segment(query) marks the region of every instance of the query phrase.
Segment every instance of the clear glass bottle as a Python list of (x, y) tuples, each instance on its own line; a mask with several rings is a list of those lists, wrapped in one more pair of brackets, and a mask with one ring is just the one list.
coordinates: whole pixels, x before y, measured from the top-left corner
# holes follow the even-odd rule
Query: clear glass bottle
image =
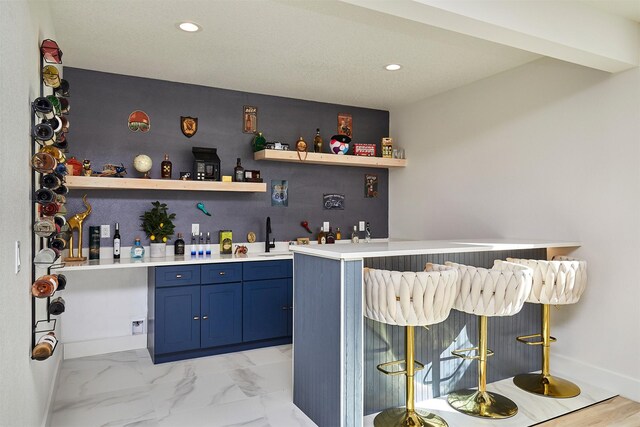
[(161, 175), (162, 179), (171, 179), (172, 171), (172, 164), (170, 160), (169, 162), (169, 158), (168, 154), (164, 154), (164, 160), (161, 164)]
[(196, 239), (195, 233), (192, 233), (190, 253), (192, 257), (196, 257), (197, 254)]
[(357, 227), (355, 224), (353, 227), (353, 231), (351, 237), (351, 242), (354, 243), (359, 243), (359, 236), (357, 231)]
[(204, 243), (203, 233), (199, 233), (198, 244), (198, 256), (203, 256), (204, 254), (204, 247), (203, 243)]
[(319, 128), (316, 130), (316, 134), (313, 141), (314, 148), (314, 152), (318, 153), (322, 153), (323, 143)]
[(140, 238), (136, 236), (134, 246), (131, 247), (131, 253), (130, 257), (134, 259), (142, 259), (144, 256), (145, 250), (143, 246), (141, 245)]
[(185, 243), (182, 237), (182, 233), (177, 233), (177, 238), (174, 243), (174, 255), (184, 255), (185, 253)]
[(113, 239), (113, 258), (116, 259), (120, 259), (121, 249), (121, 237), (119, 231), (119, 223), (115, 223), (115, 231)]
[(366, 222), (365, 235), (365, 239), (366, 243), (370, 243), (371, 239), (371, 230), (370, 223), (368, 222)]
[(237, 157), (237, 164), (235, 168), (234, 169), (234, 173), (233, 178), (234, 182), (243, 182), (244, 180), (244, 169), (241, 165), (241, 159)]

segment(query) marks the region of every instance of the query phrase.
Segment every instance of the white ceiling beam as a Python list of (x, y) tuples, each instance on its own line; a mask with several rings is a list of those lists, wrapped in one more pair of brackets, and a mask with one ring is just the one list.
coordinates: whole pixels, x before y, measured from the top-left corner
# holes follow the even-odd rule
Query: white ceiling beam
[(623, 71), (640, 65), (640, 23), (610, 14), (578, 1), (488, 0), (341, 0), (347, 3), (459, 33), (612, 73)]

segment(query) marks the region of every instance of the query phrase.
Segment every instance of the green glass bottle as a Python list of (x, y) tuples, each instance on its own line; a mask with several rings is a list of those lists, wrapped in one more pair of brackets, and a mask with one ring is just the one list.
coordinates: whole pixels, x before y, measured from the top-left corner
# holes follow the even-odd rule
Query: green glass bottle
[(254, 138), (252, 143), (253, 151), (255, 152), (260, 151), (265, 149), (266, 141), (266, 140), (262, 134), (262, 132), (258, 132), (258, 133)]

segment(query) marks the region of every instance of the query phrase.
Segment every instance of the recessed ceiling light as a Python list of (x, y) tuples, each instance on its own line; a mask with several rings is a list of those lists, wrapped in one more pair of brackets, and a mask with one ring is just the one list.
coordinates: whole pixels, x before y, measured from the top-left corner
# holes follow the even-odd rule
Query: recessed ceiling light
[(196, 32), (200, 30), (201, 28), (199, 25), (192, 22), (183, 22), (177, 25), (182, 30), (186, 32)]
[(385, 69), (389, 71), (394, 71), (398, 70), (402, 68), (402, 66), (398, 64), (390, 64), (385, 66)]

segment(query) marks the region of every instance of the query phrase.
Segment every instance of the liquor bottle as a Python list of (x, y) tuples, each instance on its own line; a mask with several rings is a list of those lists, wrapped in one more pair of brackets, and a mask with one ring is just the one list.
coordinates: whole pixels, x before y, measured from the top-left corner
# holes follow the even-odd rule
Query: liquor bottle
[(255, 152), (260, 151), (265, 149), (266, 141), (265, 137), (263, 136), (262, 132), (258, 132), (258, 133), (254, 138), (252, 142), (253, 151)]
[(236, 182), (243, 182), (244, 180), (244, 169), (241, 165), (241, 159), (237, 157), (237, 164), (234, 170), (233, 180)]
[(196, 248), (196, 240), (195, 233), (192, 233), (191, 244), (191, 250), (190, 252), (192, 257), (196, 257), (197, 253)]
[(121, 237), (119, 231), (119, 223), (115, 223), (115, 231), (113, 239), (113, 258), (116, 259), (120, 259), (121, 251)]
[(353, 231), (351, 237), (351, 242), (354, 243), (359, 243), (359, 236), (357, 231), (357, 227), (355, 224), (353, 227)]
[(49, 333), (41, 337), (38, 341), (32, 352), (32, 357), (37, 360), (45, 360), (52, 355), (58, 341), (56, 337), (54, 332), (49, 332)]
[(335, 242), (335, 235), (332, 230), (332, 227), (329, 227), (329, 230), (326, 236), (326, 243), (329, 244), (334, 244)]
[(368, 222), (366, 222), (365, 235), (365, 239), (366, 243), (370, 243), (371, 239), (371, 230), (370, 223)]
[(210, 232), (207, 232), (206, 239), (206, 243), (205, 250), (206, 256), (210, 257), (211, 255), (211, 243)]
[(322, 153), (323, 143), (322, 138), (320, 135), (320, 131), (318, 127), (313, 143), (314, 145), (314, 152), (318, 153)]
[(336, 234), (336, 240), (341, 240), (341, 234), (340, 227), (337, 227)]
[(65, 310), (65, 302), (63, 298), (62, 297), (58, 297), (51, 301), (50, 306), (49, 304), (48, 312), (52, 315), (58, 315), (62, 314)]
[(134, 246), (131, 247), (131, 253), (130, 257), (136, 259), (142, 259), (144, 256), (145, 250), (143, 246), (141, 245), (140, 238), (136, 236)]
[(174, 245), (174, 255), (184, 255), (185, 253), (185, 243), (182, 237), (182, 233), (178, 233)]
[(89, 260), (96, 260), (100, 258), (100, 239), (101, 241), (100, 232), (100, 226), (89, 226)]
[(203, 233), (201, 233), (199, 234), (198, 243), (198, 256), (203, 256), (204, 254), (204, 250), (203, 241), (204, 241), (203, 237)]
[(169, 158), (168, 154), (164, 154), (164, 160), (161, 164), (161, 178), (164, 179), (171, 179), (172, 171), (172, 164), (169, 160)]
[(320, 231), (318, 234), (317, 238), (318, 244), (325, 244), (326, 242), (326, 235), (324, 232), (323, 227), (320, 227)]
[(38, 278), (32, 285), (32, 295), (37, 298), (46, 298), (51, 296), (55, 293), (58, 288), (58, 278), (54, 275), (46, 275)]

